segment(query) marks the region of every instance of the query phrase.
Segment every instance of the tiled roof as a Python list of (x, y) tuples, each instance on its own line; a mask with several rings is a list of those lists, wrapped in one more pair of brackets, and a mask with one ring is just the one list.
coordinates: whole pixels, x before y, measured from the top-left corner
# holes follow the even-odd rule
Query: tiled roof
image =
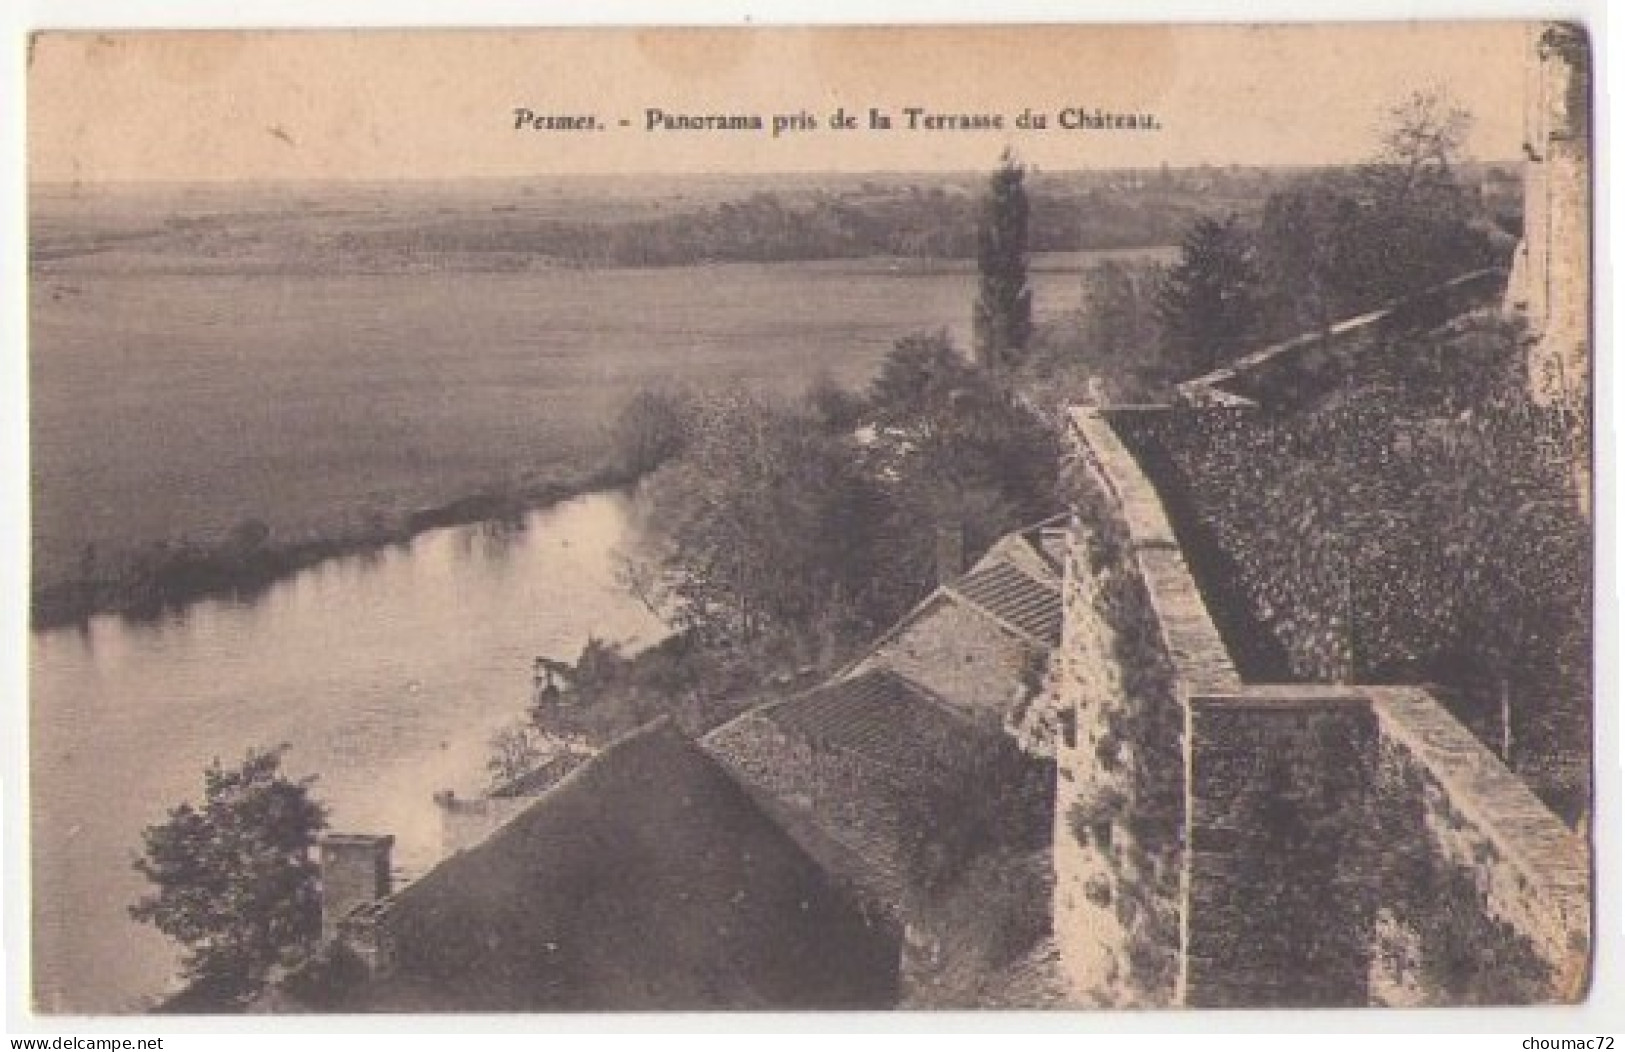
[(964, 721), (916, 685), (890, 671), (878, 670), (828, 684), (763, 710), (759, 713), (788, 733), (819, 744), (841, 748), (890, 763), (917, 764), (933, 754), (932, 746), (962, 737), (965, 729)]
[(1042, 582), (1006, 562), (994, 562), (973, 571), (950, 585), (948, 590), (1045, 646), (1053, 647), (1059, 644), (1061, 625), (1061, 602), (1059, 590), (1055, 585)]
[(1058, 515), (1000, 538), (965, 575), (939, 587), (878, 638), (865, 652), (845, 667), (843, 674), (869, 666), (889, 643), (904, 634), (945, 601), (961, 605), (982, 616), (1001, 633), (1017, 636), (1030, 646), (1048, 651), (1060, 644), (1060, 591), (1066, 547), (1066, 516)]
[(474, 1011), (876, 1008), (891, 1003), (896, 966), (895, 935), (865, 912), (715, 761), (663, 720), (606, 748), (477, 847), (453, 856), (395, 895), (388, 919), (393, 967), (351, 993), (342, 1010)]

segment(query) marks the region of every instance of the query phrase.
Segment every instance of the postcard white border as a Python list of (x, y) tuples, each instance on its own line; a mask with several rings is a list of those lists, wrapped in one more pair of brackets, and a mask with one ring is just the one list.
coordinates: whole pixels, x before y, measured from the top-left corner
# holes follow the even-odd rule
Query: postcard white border
[[(4, 954), (0, 964), (7, 1034), (175, 1034), (178, 1048), (205, 1047), (186, 1035), (229, 1034), (246, 1046), (267, 1033), (303, 1042), (317, 1035), (393, 1035), (391, 1047), (444, 1046), (444, 1035), (456, 1033), (838, 1033), (1042, 1033), (1229, 1035), (1229, 1039), (1262, 1034), (1616, 1034), (1625, 1043), (1625, 913), (1621, 909), (1622, 827), (1620, 676), (1618, 453), (1622, 380), (1615, 363), (1615, 283), (1609, 246), (1623, 232), (1613, 210), (1614, 36), (1603, 2), (1535, 3), (1488, 0), (1443, 3), (1366, 0), (1207, 2), (1184, 0), (1096, 3), (1012, 0), (996, 4), (946, 0), (827, 0), (823, 3), (611, 0), (551, 10), (524, 0), (332, 0), (295, 7), (273, 0), (13, 0), (0, 15), (8, 32), (0, 59), (0, 334), (0, 640), (0, 829), (4, 842)], [(1595, 291), (1598, 454), (1597, 535), (1597, 958), (1591, 999), (1579, 1007), (1417, 1011), (1090, 1013), (1016, 1013), (591, 1016), (184, 1019), (33, 1016), (25, 988), (28, 915), (26, 850), (27, 500), (26, 229), (24, 147), (24, 59), (27, 31), (44, 28), (420, 27), (679, 24), (717, 25), (1185, 21), (1369, 21), (1415, 18), (1578, 19), (1591, 26), (1596, 54)], [(1508, 1038), (1472, 1047), (1520, 1047)]]

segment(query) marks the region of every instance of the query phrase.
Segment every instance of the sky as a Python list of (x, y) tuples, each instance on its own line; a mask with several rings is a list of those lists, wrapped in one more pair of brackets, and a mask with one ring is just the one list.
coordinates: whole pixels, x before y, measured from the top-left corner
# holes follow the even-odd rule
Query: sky
[[(1384, 108), (1415, 90), (1446, 90), (1476, 117), (1467, 152), (1480, 160), (1510, 160), (1520, 155), (1528, 26), (1507, 22), (1293, 26), (1095, 26), (707, 29), (140, 31), (42, 34), (33, 39), (28, 72), (28, 161), (31, 180), (91, 182), (316, 179), (446, 179), (619, 172), (919, 171), (985, 169), (1006, 145), (1041, 170), (1169, 165), (1342, 163), (1370, 156)], [(686, 114), (758, 114), (763, 131), (646, 131), (648, 108)], [(1060, 110), (1155, 115), (1157, 131), (1071, 130), (1058, 126)], [(1002, 113), (1002, 130), (907, 129), (906, 107), (941, 113)], [(592, 115), (602, 127), (588, 131), (515, 130), (517, 107), (549, 114)], [(806, 111), (819, 129), (772, 135), (772, 116)], [(827, 117), (838, 107), (864, 115), (858, 128), (832, 131)], [(1044, 130), (1012, 127), (1023, 108), (1047, 116)], [(893, 116), (892, 131), (867, 128), (871, 106)]]

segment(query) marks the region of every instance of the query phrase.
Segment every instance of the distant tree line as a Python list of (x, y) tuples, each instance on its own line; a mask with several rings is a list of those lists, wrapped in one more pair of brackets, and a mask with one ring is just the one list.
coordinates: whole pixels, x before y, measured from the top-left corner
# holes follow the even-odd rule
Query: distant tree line
[[(570, 218), (528, 213), (520, 203), (485, 217), (459, 216), (408, 228), (345, 231), (337, 245), (344, 254), (407, 252), (435, 255), (492, 254), (553, 260), (576, 266), (670, 266), (709, 262), (754, 262), (891, 257), (966, 261), (978, 257), (978, 222), (983, 196), (952, 185), (922, 183), (807, 192), (760, 190), (737, 199), (696, 207), (674, 202), (655, 216)], [(1116, 183), (1055, 176), (1035, 181), (1030, 188), (1030, 249), (1038, 253), (1167, 246), (1177, 243), (1185, 226), (1216, 203), (1255, 219), (1267, 193), (1280, 179), (1275, 173), (1251, 172), (1235, 177), (1181, 175), (1162, 180), (1141, 177)]]

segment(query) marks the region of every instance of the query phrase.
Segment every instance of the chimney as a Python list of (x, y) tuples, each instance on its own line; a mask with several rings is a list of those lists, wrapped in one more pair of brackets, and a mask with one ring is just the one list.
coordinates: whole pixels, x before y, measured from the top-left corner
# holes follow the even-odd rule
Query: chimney
[(382, 899), (357, 906), (339, 922), (338, 932), (344, 943), (357, 957), (370, 975), (377, 977), (394, 971), (396, 948), (392, 912), (394, 904), (392, 899)]
[(340, 922), (359, 905), (385, 898), (391, 891), (391, 854), (394, 836), (358, 834), (328, 834), (319, 840), (322, 894), (322, 938), (328, 942), (339, 934)]
[(939, 525), (936, 530), (935, 549), (936, 578), (939, 585), (944, 585), (960, 576), (964, 570), (964, 538), (963, 527), (957, 523), (950, 525)]

